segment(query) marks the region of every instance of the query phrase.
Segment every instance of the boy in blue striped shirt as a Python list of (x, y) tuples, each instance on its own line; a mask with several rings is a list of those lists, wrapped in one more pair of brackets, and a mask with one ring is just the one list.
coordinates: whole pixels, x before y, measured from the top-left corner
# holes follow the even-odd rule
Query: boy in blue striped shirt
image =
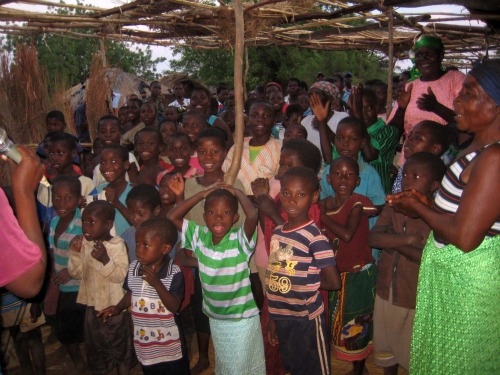
[(76, 176), (62, 175), (54, 179), (52, 187), (52, 200), (54, 209), (57, 214), (50, 222), (49, 244), (54, 256), (54, 273), (51, 278), (52, 283), (58, 285), (60, 290), (56, 313), (57, 321), (56, 332), (58, 340), (64, 345), (74, 364), (76, 373), (84, 373), (85, 365), (78, 344), (83, 341), (83, 330), (85, 306), (76, 302), (80, 283), (79, 280), (73, 279), (68, 272), (69, 250), (71, 240), (76, 236), (82, 234), (82, 226), (80, 209), (78, 208), (82, 201), (80, 180)]

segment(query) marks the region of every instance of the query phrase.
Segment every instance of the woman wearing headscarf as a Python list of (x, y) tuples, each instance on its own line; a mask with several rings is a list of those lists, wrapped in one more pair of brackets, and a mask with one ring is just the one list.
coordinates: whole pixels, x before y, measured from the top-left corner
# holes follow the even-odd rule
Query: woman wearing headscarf
[(412, 78), (398, 94), (397, 103), (388, 119), (387, 123), (397, 127), (407, 135), (417, 123), (426, 120), (432, 120), (444, 125), (454, 120), (453, 101), (458, 94), (465, 78), (464, 74), (458, 71), (444, 71), (441, 65), (444, 55), (444, 46), (440, 38), (428, 35), (424, 35), (417, 39), (410, 55), (413, 53), (416, 70), (412, 68)]
[(497, 196), (500, 189), (500, 60), (486, 62), (477, 66), (469, 73), (458, 96), (454, 101), (455, 117), (459, 130), (473, 134), (473, 141), (457, 158), (451, 165), (433, 202), (429, 201), (416, 191), (405, 191), (387, 198), (388, 203), (408, 215), (421, 217), (432, 229), (422, 256), (418, 285), (416, 310), (410, 362), (410, 374), (421, 374), (487, 374), (500, 373), (500, 358), (498, 350), (500, 303), (500, 201)]

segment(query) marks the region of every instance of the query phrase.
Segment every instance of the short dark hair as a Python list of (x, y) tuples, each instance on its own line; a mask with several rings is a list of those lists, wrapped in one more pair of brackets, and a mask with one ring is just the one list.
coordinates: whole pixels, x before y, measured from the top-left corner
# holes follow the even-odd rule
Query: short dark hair
[(153, 210), (157, 207), (161, 205), (161, 199), (160, 194), (156, 188), (152, 185), (148, 184), (138, 184), (131, 189), (126, 198), (127, 206), (130, 201), (138, 201), (144, 204)]
[(313, 193), (319, 189), (319, 182), (317, 174), (311, 168), (305, 167), (294, 167), (285, 172), (285, 173), (281, 179), (281, 186), (283, 186), (287, 178), (300, 178), (304, 182), (309, 184)]
[(204, 210), (206, 210), (206, 208), (210, 202), (216, 199), (220, 199), (222, 198), (227, 199), (234, 213), (238, 213), (238, 200), (232, 193), (225, 189), (220, 188), (222, 189), (217, 189), (208, 194), (208, 195), (205, 200), (204, 206)]
[(170, 120), (166, 119), (163, 120), (159, 123), (159, 124), (158, 128), (160, 129), (163, 124), (168, 124), (166, 123), (174, 125), (177, 131), (177, 122), (175, 121)]
[(200, 146), (200, 141), (205, 138), (209, 138), (216, 139), (216, 141), (225, 151), (226, 147), (227, 135), (221, 128), (214, 127), (210, 127), (200, 132), (196, 140), (196, 147)]
[(178, 232), (174, 224), (168, 219), (161, 217), (155, 217), (147, 220), (140, 225), (139, 229), (149, 230), (154, 231), (156, 235), (158, 235), (162, 244), (167, 244), (173, 247), (176, 243), (178, 239)]
[(251, 110), (251, 108), (257, 105), (263, 105), (267, 106), (271, 108), (273, 113), (274, 113), (274, 108), (271, 102), (267, 100), (263, 99), (255, 99), (249, 106), (249, 113)]
[(288, 105), (285, 111), (286, 118), (289, 118), (292, 114), (296, 114), (302, 116), (304, 111), (303, 111), (302, 107), (298, 104), (292, 104)]
[(295, 152), (305, 167), (310, 169), (312, 169), (317, 175), (321, 167), (322, 161), (322, 156), (320, 151), (316, 145), (305, 139), (289, 139), (282, 147), (282, 151), (287, 150)]
[(208, 117), (206, 113), (200, 109), (190, 109), (183, 114), (183, 119), (184, 121), (184, 117), (189, 116), (197, 117), (198, 118), (205, 122), (207, 121)]
[(155, 103), (151, 101), (146, 101), (148, 102), (145, 102), (141, 104), (141, 109), (143, 105), (144, 106), (151, 106), (154, 110), (156, 112), (158, 111), (157, 107)]
[(292, 77), (288, 79), (288, 82), (292, 81), (298, 83), (296, 84), (300, 84), (300, 80), (299, 79), (295, 77)]
[(115, 144), (109, 144), (111, 145), (107, 145), (102, 149), (102, 153), (106, 150), (110, 150), (117, 153), (119, 155), (123, 162), (125, 162), (129, 161), (129, 153), (127, 149), (124, 146)]
[(403, 167), (404, 169), (407, 163), (416, 163), (423, 164), (427, 170), (431, 172), (433, 182), (436, 181), (441, 182), (441, 181), (447, 170), (445, 165), (441, 158), (437, 155), (433, 154), (429, 152), (417, 152), (407, 159)]
[(334, 170), (333, 169), (333, 166), (337, 164), (344, 163), (350, 164), (354, 169), (355, 170), (358, 177), (359, 177), (359, 166), (358, 162), (351, 158), (347, 157), (338, 157), (331, 162), (330, 167), (330, 171)]
[(437, 144), (441, 146), (441, 151), (439, 154), (439, 156), (443, 155), (449, 148), (452, 140), (452, 133), (448, 127), (431, 120), (425, 120), (415, 124), (417, 125), (424, 126), (427, 130), (429, 134), (431, 142), (434, 144)]
[(209, 89), (203, 86), (199, 85), (195, 87), (193, 87), (191, 95), (195, 91), (203, 91), (207, 96), (209, 99), (211, 96), (211, 94)]
[(152, 134), (156, 135), (158, 142), (160, 145), (163, 144), (163, 139), (159, 130), (155, 127), (144, 127), (135, 134), (134, 139), (134, 143), (136, 143), (140, 135), (145, 134)]
[(188, 135), (184, 133), (180, 132), (176, 132), (171, 135), (168, 140), (168, 144), (172, 143), (175, 140), (185, 140), (191, 148), (193, 147), (192, 143)]
[(216, 90), (217, 95), (223, 90), (229, 90), (229, 89), (228, 85), (224, 83), (220, 83)]
[(77, 176), (67, 175), (59, 175), (53, 179), (52, 182), (52, 192), (56, 185), (62, 184), (66, 184), (69, 185), (71, 191), (79, 196), (81, 196), (81, 183), (78, 177)]
[(373, 89), (368, 88), (364, 88), (362, 92), (362, 98), (365, 99), (369, 100), (376, 104), (378, 103), (378, 99)]
[(64, 115), (61, 111), (57, 110), (53, 110), (53, 111), (48, 112), (45, 119), (46, 123), (49, 119), (53, 118), (56, 119), (60, 121), (66, 126), (65, 116)]
[(58, 131), (58, 132), (53, 133), (48, 140), (51, 143), (60, 142), (64, 142), (67, 146), (70, 151), (78, 149), (77, 148), (77, 141), (76, 137), (68, 133)]
[(128, 102), (132, 102), (138, 105), (139, 109), (142, 106), (143, 102), (141, 99), (137, 98), (132, 98), (128, 99)]
[(363, 121), (353, 116), (348, 116), (339, 121), (337, 128), (337, 129), (342, 125), (352, 126), (351, 127), (355, 128), (360, 131), (361, 136), (364, 138), (366, 137), (366, 127)]
[(84, 215), (86, 211), (88, 213), (94, 211), (95, 211), (99, 212), (102, 216), (104, 220), (109, 220), (114, 221), (115, 217), (115, 209), (113, 205), (107, 201), (103, 200), (95, 200), (97, 201), (93, 201), (88, 204), (83, 212)]
[[(118, 125), (119, 129), (121, 128), (119, 119), (116, 116), (108, 114), (108, 115), (103, 116), (98, 120), (97, 127), (98, 131), (100, 130), (100, 126), (105, 122), (112, 121), (116, 121), (117, 125)], [(126, 110), (126, 106), (121, 108), (125, 108)]]

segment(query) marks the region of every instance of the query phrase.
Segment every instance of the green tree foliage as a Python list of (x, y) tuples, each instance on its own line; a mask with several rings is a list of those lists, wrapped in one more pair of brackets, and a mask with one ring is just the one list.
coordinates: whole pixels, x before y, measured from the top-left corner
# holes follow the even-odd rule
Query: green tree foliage
[[(0, 47), (15, 54), (15, 46), (19, 43), (33, 43), (37, 49), (40, 65), (48, 70), (49, 82), (55, 82), (56, 77), (72, 85), (83, 82), (88, 78), (92, 56), (100, 48), (99, 39), (90, 37), (81, 37), (70, 35), (63, 36), (55, 34), (42, 34), (38, 33), (30, 36), (15, 37), (9, 36), (0, 41)], [(151, 47), (141, 48), (128, 43), (106, 40), (105, 47), (108, 66), (120, 68), (126, 72), (134, 74), (148, 80), (159, 78), (160, 74), (157, 70), (156, 65), (166, 60), (164, 57), (153, 59)], [(70, 11), (62, 8), (49, 9), (48, 13), (84, 15), (88, 12), (78, 9)], [(91, 30), (71, 30), (81, 34), (93, 34)]]
[[(257, 85), (272, 81), (280, 82), (285, 85), (289, 77), (296, 77), (310, 84), (315, 81), (316, 74), (321, 71), (328, 77), (337, 72), (352, 72), (356, 81), (363, 81), (376, 78), (386, 81), (388, 63), (386, 58), (378, 53), (352, 50), (348, 51), (330, 51), (278, 46), (249, 48), (249, 72), (247, 80), (247, 88), (252, 89)], [(220, 82), (232, 83), (233, 77), (233, 54), (231, 50), (220, 49), (208, 50), (199, 50), (186, 47), (175, 47), (174, 52), (174, 60), (170, 61), (171, 70), (185, 73), (208, 85), (216, 85)]]

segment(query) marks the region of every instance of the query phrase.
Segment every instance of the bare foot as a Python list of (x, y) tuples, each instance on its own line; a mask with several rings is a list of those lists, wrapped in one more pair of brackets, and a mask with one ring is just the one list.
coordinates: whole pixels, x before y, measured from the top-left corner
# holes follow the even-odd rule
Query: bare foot
[(189, 371), (191, 371), (191, 375), (196, 375), (201, 373), (206, 370), (210, 367), (210, 363), (208, 360), (204, 360), (200, 359), (196, 365)]

